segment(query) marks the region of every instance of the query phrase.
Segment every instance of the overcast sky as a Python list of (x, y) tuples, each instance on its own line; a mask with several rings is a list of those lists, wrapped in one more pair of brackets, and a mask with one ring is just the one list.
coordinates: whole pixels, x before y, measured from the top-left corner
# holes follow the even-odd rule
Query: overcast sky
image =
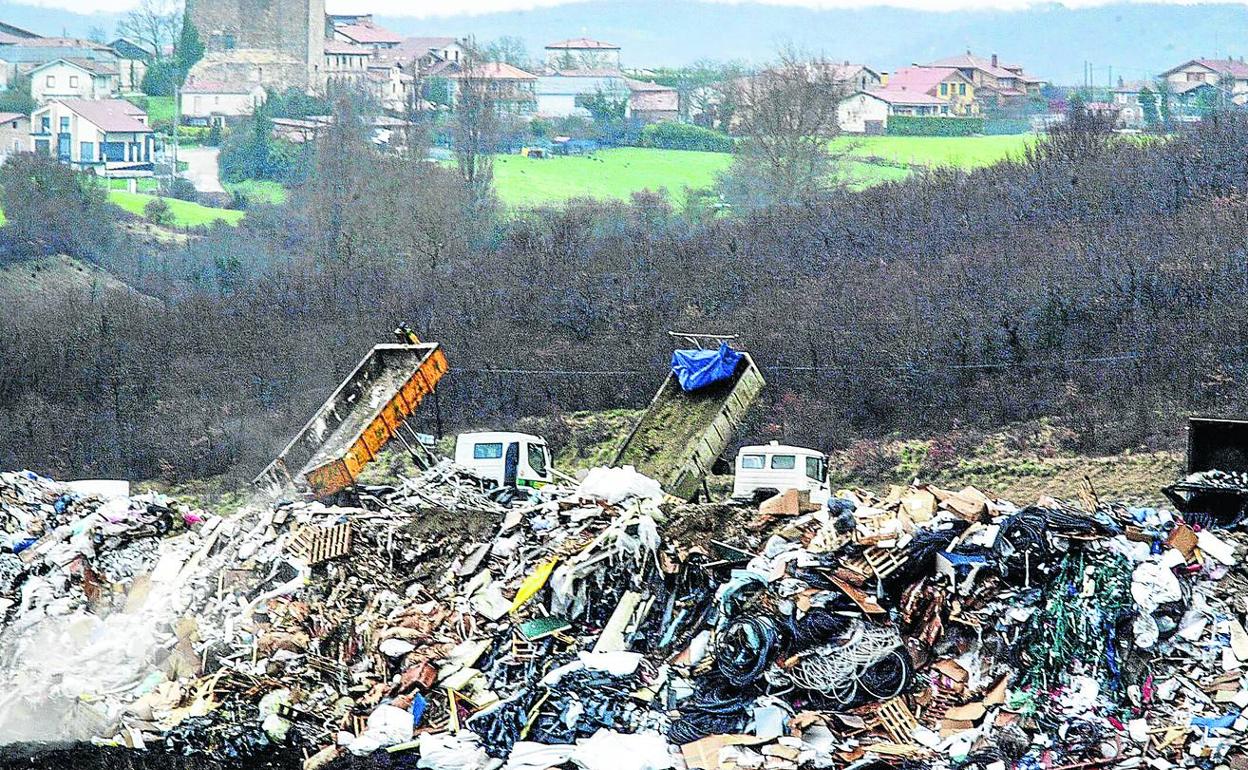
[[(529, 9), (537, 7), (565, 4), (576, 0), (424, 0), (416, 4), (410, 0), (326, 0), (330, 12), (371, 12), (384, 15), (421, 17)], [(872, 5), (889, 5), (928, 10), (959, 10), (977, 8), (1017, 8), (1037, 4), (1028, 0), (891, 0), (884, 2), (869, 0), (749, 0), (768, 4), (824, 8), (858, 7)], [(98, 11), (123, 11), (137, 4), (140, 0), (20, 0), (27, 3), (63, 8), (82, 13)], [(1065, 0), (1061, 4), (1071, 7), (1106, 4), (1111, 0)], [(732, 3), (740, 0), (712, 0), (713, 2)]]

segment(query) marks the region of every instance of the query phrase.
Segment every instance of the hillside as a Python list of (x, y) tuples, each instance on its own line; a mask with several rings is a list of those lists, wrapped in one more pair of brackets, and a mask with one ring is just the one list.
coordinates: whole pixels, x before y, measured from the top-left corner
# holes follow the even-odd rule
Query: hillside
[(85, 297), (102, 297), (126, 295), (145, 298), (153, 303), (157, 300), (142, 294), (99, 267), (62, 255), (56, 255), (7, 265), (0, 267), (0, 306), (16, 308), (35, 301), (46, 302), (51, 299), (75, 295)]

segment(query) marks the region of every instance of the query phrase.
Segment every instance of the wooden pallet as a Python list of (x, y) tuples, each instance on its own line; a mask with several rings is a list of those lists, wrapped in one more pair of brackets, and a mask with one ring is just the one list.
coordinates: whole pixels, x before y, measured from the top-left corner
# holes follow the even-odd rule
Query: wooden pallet
[(352, 530), (350, 521), (332, 527), (304, 526), (299, 529), (288, 546), (288, 550), (292, 556), (306, 561), (309, 566), (314, 566), (347, 554), (351, 551)]
[(907, 744), (911, 742), (911, 732), (920, 725), (903, 698), (898, 697), (885, 702), (878, 707), (877, 714), (880, 724), (893, 740), (900, 744)]

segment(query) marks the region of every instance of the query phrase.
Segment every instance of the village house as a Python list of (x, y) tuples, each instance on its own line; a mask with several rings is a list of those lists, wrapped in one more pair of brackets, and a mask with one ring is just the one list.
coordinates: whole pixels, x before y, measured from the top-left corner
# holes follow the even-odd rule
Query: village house
[(545, 47), (547, 69), (558, 71), (568, 71), (617, 70), (621, 67), (620, 46), (583, 37), (552, 43)]
[(267, 91), (257, 83), (233, 83), (214, 81), (193, 80), (188, 82), (180, 91), (180, 112), (185, 123), (196, 126), (222, 125), (253, 114), (267, 99)]
[(837, 124), (843, 133), (876, 135), (885, 133), (889, 116), (895, 115), (918, 116), (933, 116), (948, 115), (948, 100), (921, 92), (883, 88), (870, 91), (859, 92), (841, 101), (837, 109)]
[(398, 47), (377, 52), (380, 61), (397, 61), (406, 73), (418, 77), (428, 75), (438, 67), (459, 62), (466, 58), (466, 50), (460, 41), (452, 37), (411, 37), (403, 40)]
[(647, 123), (675, 119), (679, 116), (679, 95), (673, 88), (631, 78), (616, 69), (560, 71), (538, 77), (536, 87), (537, 113), (544, 117), (591, 117), (588, 107), (594, 100), (602, 97), (624, 103), (624, 117)]
[(62, 59), (79, 62), (86, 60), (104, 63), (117, 69), (117, 55), (110, 47), (90, 41), (73, 38), (32, 38), (5, 45), (0, 45), (0, 90), (13, 86), (19, 78), (28, 76), (34, 68)]
[(1047, 81), (1026, 73), (1021, 65), (1011, 65), (1001, 64), (996, 53), (987, 59), (973, 54), (969, 50), (964, 54), (943, 58), (926, 65), (915, 65), (926, 67), (955, 68), (975, 86), (981, 105), (990, 102), (1000, 105), (1019, 102), (1030, 96), (1037, 96)]
[(1241, 59), (1192, 59), (1162, 73), (1160, 77), (1166, 81), (1171, 91), (1181, 102), (1189, 104), (1196, 100), (1201, 89), (1206, 88), (1214, 89), (1235, 103), (1242, 105), (1248, 102), (1248, 65)]
[(822, 73), (821, 82), (828, 82), (841, 89), (846, 93), (869, 90), (883, 86), (886, 75), (864, 64), (852, 63), (847, 60), (839, 64), (823, 65), (827, 71)]
[(940, 111), (941, 115), (970, 116), (979, 114), (975, 84), (958, 69), (951, 67), (909, 67), (900, 69), (888, 75), (882, 88), (891, 92), (911, 92), (920, 93), (939, 98), (944, 102)]
[(21, 113), (5, 112), (0, 112), (0, 161), (12, 154), (30, 151), (31, 146), (30, 127), (30, 117)]
[(1119, 125), (1124, 128), (1138, 129), (1145, 126), (1145, 118), (1140, 96), (1146, 88), (1153, 94), (1155, 104), (1159, 104), (1158, 89), (1157, 84), (1146, 80), (1139, 80), (1129, 81), (1119, 78), (1118, 84), (1113, 90), (1113, 102), (1118, 110), (1117, 120)]
[(374, 51), (397, 48), (403, 41), (402, 36), (376, 24), (371, 14), (366, 15), (331, 15), (327, 17), (327, 39), (350, 43), (366, 47)]
[(355, 85), (361, 83), (367, 76), (367, 70), (373, 56), (373, 49), (354, 43), (335, 39), (326, 41), (324, 45), (324, 65), (323, 70), (327, 85)]
[(118, 73), (115, 64), (99, 60), (60, 58), (32, 68), (28, 74), (31, 80), (31, 96), (39, 103), (58, 98), (103, 99), (115, 97), (120, 93)]
[(471, 78), (485, 82), (487, 91), (499, 114), (515, 117), (530, 117), (537, 109), (537, 76), (506, 63), (494, 62), (482, 62), (469, 67), (456, 63), (452, 63), (443, 68), (441, 76), (447, 79), (449, 87), (449, 98), (452, 109), (459, 104), (464, 80)]
[(81, 99), (55, 99), (35, 110), (31, 117), (31, 133), (34, 153), (52, 157), (80, 169), (91, 170), (103, 176), (151, 176), (155, 138), (144, 111), (127, 101), (116, 99), (91, 100)]
[(155, 58), (155, 52), (148, 43), (134, 40), (130, 38), (123, 37), (115, 40), (107, 45), (116, 53), (119, 81), (119, 86), (123, 93), (136, 93), (140, 91), (142, 82), (148, 68)]

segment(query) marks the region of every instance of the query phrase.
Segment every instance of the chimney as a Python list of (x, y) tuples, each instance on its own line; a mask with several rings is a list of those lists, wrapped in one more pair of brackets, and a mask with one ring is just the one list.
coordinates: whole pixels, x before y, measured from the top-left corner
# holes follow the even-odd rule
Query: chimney
[(966, 51), (966, 55), (968, 56), (972, 55), (971, 52), (972, 51), (968, 48)]
[(998, 55), (994, 52), (991, 56), (991, 64), (994, 68), (998, 67)]
[(1125, 85), (1123, 77), (1120, 75), (1118, 79), (1118, 85), (1119, 87), (1123, 87)]

